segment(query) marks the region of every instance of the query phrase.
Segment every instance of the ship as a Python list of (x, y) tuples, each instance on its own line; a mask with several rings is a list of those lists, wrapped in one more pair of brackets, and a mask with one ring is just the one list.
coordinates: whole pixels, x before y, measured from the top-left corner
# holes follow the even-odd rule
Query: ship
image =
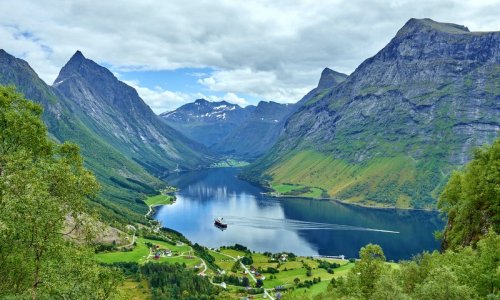
[(225, 228), (223, 229), (227, 228), (227, 223), (224, 222), (222, 217), (217, 217), (219, 218), (214, 219), (214, 224), (215, 226), (221, 228)]

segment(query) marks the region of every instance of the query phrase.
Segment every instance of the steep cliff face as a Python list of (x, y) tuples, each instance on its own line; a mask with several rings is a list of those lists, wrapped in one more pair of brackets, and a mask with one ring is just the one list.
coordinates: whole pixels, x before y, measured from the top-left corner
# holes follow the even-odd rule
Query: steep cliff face
[(58, 91), (66, 98), (71, 100), (72, 112), (103, 139), (126, 155), (153, 173), (161, 175), (178, 166), (182, 169), (195, 169), (211, 163), (212, 158), (202, 145), (190, 140), (163, 122), (144, 102), (133, 88), (120, 81), (107, 69), (84, 57), (78, 50), (61, 71), (53, 86)]
[(102, 188), (101, 194), (93, 202), (102, 214), (107, 216), (109, 220), (119, 220), (123, 221), (133, 219), (142, 220), (146, 206), (142, 203), (143, 193), (151, 193), (163, 185), (160, 181), (148, 173), (138, 164), (126, 157), (101, 138), (90, 128), (73, 112), (72, 101), (68, 100), (55, 89), (44, 83), (26, 61), (16, 58), (0, 49), (0, 85), (13, 85), (29, 99), (39, 103), (43, 106), (44, 110), (43, 118), (53, 139), (60, 142), (67, 141), (77, 143), (80, 147), (86, 166), (92, 170), (100, 181)]
[(204, 99), (199, 99), (194, 102), (186, 104), (173, 111), (163, 113), (160, 115), (166, 123), (178, 130), (190, 138), (203, 144), (210, 147), (220, 142), (237, 127), (245, 121), (255, 109), (255, 106), (248, 106), (243, 108), (238, 105), (223, 101), (215, 102), (211, 102)]
[(470, 157), (473, 148), (492, 141), (500, 132), (500, 32), (471, 32), (464, 26), (436, 22), (429, 19), (411, 19), (379, 53), (365, 61), (344, 81), (308, 105), (304, 105), (288, 120), (284, 134), (279, 143), (256, 165), (249, 172), (269, 179), (273, 182), (288, 182), (323, 188), (331, 196), (354, 202), (369, 204), (408, 207), (432, 207), (442, 182), (454, 168), (465, 163)]

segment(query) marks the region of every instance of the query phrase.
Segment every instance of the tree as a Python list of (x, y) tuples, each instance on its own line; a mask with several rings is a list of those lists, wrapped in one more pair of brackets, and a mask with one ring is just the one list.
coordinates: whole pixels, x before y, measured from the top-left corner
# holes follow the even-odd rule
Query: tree
[(58, 145), (48, 139), (46, 128), (41, 119), (42, 110), (40, 106), (29, 101), (10, 87), (0, 87), (0, 273), (3, 277), (0, 281), (0, 297), (16, 296), (36, 298), (47, 298), (84, 299), (90, 297), (101, 299), (109, 298), (116, 286), (117, 275), (112, 270), (98, 266), (93, 259), (93, 250), (88, 245), (95, 232), (91, 215), (87, 208), (86, 199), (96, 194), (98, 186), (94, 176), (83, 167), (83, 162), (76, 145), (68, 143)]
[(432, 270), (429, 275), (422, 284), (417, 285), (415, 293), (417, 299), (430, 300), (450, 300), (473, 299), (470, 289), (466, 286), (459, 283), (457, 278), (450, 268), (446, 267), (439, 267)]
[(454, 172), (439, 199), (438, 204), (438, 208), (447, 215), (448, 219), (446, 227), (442, 236), (443, 240), (443, 249), (451, 248), (456, 249), (461, 246), (465, 246), (470, 245), (475, 246), (477, 242), (490, 229), (497, 233), (500, 229), (500, 139), (496, 139), (490, 147), (486, 146), (475, 151), (472, 161), (461, 171)]
[(256, 287), (259, 288), (261, 288), (264, 284), (262, 279), (257, 279), (256, 283)]
[(294, 283), (297, 285), (300, 281), (301, 280), (297, 277), (295, 278), (294, 279)]
[(236, 260), (233, 265), (231, 269), (231, 270), (233, 273), (237, 273), (238, 271), (241, 267), (241, 262), (240, 260)]
[(244, 276), (242, 279), (242, 285), (246, 287), (249, 286), (250, 283), (248, 277)]
[(359, 253), (360, 259), (353, 268), (353, 272), (359, 276), (360, 280), (361, 288), (362, 293), (367, 297), (372, 293), (376, 282), (380, 276), (384, 268), (386, 267), (384, 263), (385, 263), (386, 259), (382, 249), (379, 245), (369, 244), (361, 249)]

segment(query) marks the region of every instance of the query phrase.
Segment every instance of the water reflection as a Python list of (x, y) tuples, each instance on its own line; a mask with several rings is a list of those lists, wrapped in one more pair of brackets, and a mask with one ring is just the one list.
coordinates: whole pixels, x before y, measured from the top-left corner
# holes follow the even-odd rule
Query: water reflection
[[(155, 216), (165, 226), (181, 232), (192, 241), (211, 247), (239, 243), (257, 251), (289, 251), (303, 255), (344, 255), (355, 258), (360, 248), (370, 242), (380, 244), (389, 259), (396, 259), (408, 258), (421, 251), (435, 249), (439, 246), (431, 234), (442, 227), (443, 223), (435, 212), (371, 209), (345, 205), (329, 201), (322, 201), (292, 198), (275, 199), (262, 195), (260, 189), (236, 178), (238, 170), (229, 168), (186, 173), (167, 178), (168, 182), (180, 188), (175, 205), (161, 207)], [(229, 224), (227, 230), (221, 231), (213, 225), (213, 219), (220, 216)]]

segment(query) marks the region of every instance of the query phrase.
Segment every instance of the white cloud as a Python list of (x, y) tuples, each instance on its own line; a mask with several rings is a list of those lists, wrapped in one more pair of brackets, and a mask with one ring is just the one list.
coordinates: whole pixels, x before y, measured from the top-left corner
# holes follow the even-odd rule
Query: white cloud
[(360, 0), (304, 1), (232, 1), (145, 1), (123, 0), (118, 4), (114, 1), (96, 1), (18, 0), (14, 1), (0, 1), (0, 11), (5, 12), (0, 20), (0, 48), (29, 61), (42, 78), (50, 83), (55, 79), (58, 70), (78, 48), (92, 60), (110, 65), (116, 70), (153, 70), (209, 67), (218, 71), (208, 77), (203, 77), (202, 83), (211, 89), (225, 93), (244, 93), (270, 100), (295, 101), (316, 84), (321, 71), (325, 66), (349, 74), (365, 59), (373, 55), (386, 44), (410, 17), (429, 17), (439, 21), (463, 24), (476, 31), (500, 29), (500, 6), (497, 1), (428, 0), (416, 1), (391, 0), (385, 1)]
[(222, 97), (214, 95), (206, 95), (202, 93), (197, 93), (195, 98), (200, 99), (200, 98), (213, 102), (227, 101), (227, 102), (240, 105), (241, 106), (245, 106), (249, 105), (249, 101), (248, 100), (230, 92), (231, 93), (227, 93), (223, 96)]
[[(281, 102), (294, 102), (298, 100), (310, 90), (310, 86), (306, 87), (296, 82), (280, 81), (274, 72), (268, 71), (254, 71), (248, 68), (243, 69), (215, 71), (211, 76), (197, 80), (199, 83), (214, 91), (229, 91), (232, 93), (244, 93), (267, 100), (271, 100)], [(318, 73), (310, 76), (314, 78), (319, 77)]]
[(151, 108), (156, 114), (160, 114), (164, 112), (174, 110), (184, 104), (193, 102), (193, 100), (202, 98), (211, 101), (216, 102), (225, 100), (225, 101), (242, 106), (248, 105), (249, 103), (246, 99), (241, 97), (234, 93), (227, 93), (221, 97), (214, 95), (208, 95), (201, 93), (184, 93), (171, 91), (163, 89), (160, 87), (156, 87), (153, 89), (141, 86), (139, 82), (135, 81), (127, 81), (126, 79), (125, 83), (136, 89), (139, 95)]
[(180, 106), (193, 100), (192, 95), (162, 89), (158, 87), (154, 89), (150, 89), (145, 87), (141, 87), (138, 82), (134, 81), (123, 81), (126, 83), (136, 89), (141, 98), (148, 104), (155, 113), (159, 114), (168, 111), (173, 110)]

